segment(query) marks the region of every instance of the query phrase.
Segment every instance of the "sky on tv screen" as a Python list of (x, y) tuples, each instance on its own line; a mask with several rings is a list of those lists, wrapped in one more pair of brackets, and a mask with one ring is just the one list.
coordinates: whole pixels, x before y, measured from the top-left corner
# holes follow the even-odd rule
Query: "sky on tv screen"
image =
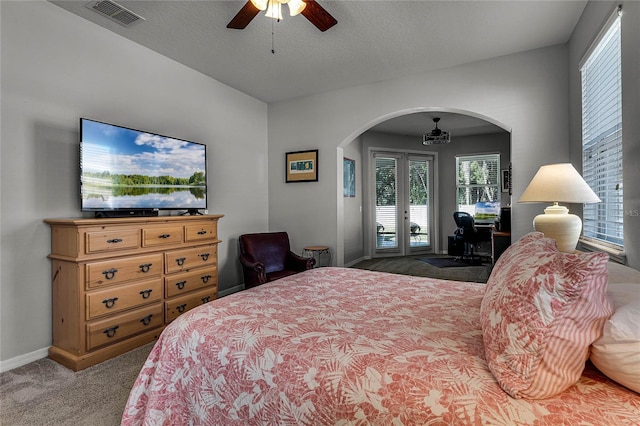
[(101, 173), (107, 171), (111, 174), (162, 176), (171, 176), (181, 178), (188, 178), (196, 172), (206, 172), (205, 145), (167, 137), (89, 120), (83, 120), (82, 129), (82, 168), (83, 172)]

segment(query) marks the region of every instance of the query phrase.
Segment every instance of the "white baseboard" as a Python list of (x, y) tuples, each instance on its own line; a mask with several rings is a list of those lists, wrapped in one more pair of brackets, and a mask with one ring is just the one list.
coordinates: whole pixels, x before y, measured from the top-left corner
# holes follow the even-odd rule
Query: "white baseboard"
[(15, 357), (5, 361), (0, 361), (0, 373), (11, 370), (30, 363), (47, 357), (49, 348), (47, 347), (25, 354)]
[(362, 257), (361, 257), (344, 265), (344, 267), (350, 267), (364, 260), (370, 259), (370, 257), (364, 256)]
[(218, 297), (223, 297), (244, 290), (244, 288), (245, 290), (244, 283), (218, 292)]

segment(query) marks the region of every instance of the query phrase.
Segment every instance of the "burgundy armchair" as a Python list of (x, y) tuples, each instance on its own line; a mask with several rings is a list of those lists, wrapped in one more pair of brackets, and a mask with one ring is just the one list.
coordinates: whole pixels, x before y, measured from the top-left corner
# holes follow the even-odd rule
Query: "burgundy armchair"
[(239, 237), (240, 261), (243, 269), (245, 288), (251, 288), (280, 278), (298, 273), (313, 268), (316, 259), (310, 258), (304, 258), (290, 251), (289, 235), (285, 232), (273, 232), (271, 233), (262, 233), (244, 234)]

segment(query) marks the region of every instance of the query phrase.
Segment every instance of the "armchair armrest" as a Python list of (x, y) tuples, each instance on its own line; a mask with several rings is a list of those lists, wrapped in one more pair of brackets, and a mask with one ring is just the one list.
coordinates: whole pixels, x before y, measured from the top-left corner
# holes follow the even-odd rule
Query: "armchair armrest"
[(298, 271), (304, 271), (313, 268), (316, 262), (314, 258), (306, 258), (289, 251), (286, 259), (287, 269)]
[(240, 261), (244, 271), (246, 279), (245, 285), (248, 286), (263, 284), (267, 282), (267, 280), (264, 263), (259, 262), (255, 262), (243, 255), (240, 255)]

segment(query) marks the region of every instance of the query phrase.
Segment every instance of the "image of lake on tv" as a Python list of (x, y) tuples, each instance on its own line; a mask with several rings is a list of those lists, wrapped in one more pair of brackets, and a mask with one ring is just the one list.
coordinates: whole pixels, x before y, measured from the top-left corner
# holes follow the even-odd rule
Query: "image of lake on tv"
[(206, 186), (165, 186), (157, 185), (135, 186), (92, 186), (84, 185), (82, 193), (83, 203), (83, 208), (92, 209), (139, 209), (152, 208), (201, 209), (206, 208)]

